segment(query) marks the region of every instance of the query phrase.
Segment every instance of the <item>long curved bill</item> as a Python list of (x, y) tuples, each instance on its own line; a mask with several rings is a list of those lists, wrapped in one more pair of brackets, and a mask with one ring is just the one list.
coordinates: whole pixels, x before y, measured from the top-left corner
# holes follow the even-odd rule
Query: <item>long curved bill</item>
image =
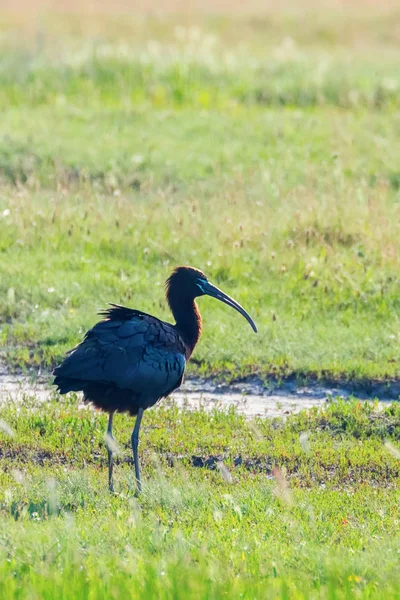
[(223, 292), (218, 288), (210, 283), (202, 281), (201, 284), (201, 288), (204, 293), (205, 294), (217, 299), (238, 311), (249, 323), (252, 327), (253, 331), (257, 333), (257, 328), (254, 322), (250, 316), (241, 305), (232, 298)]

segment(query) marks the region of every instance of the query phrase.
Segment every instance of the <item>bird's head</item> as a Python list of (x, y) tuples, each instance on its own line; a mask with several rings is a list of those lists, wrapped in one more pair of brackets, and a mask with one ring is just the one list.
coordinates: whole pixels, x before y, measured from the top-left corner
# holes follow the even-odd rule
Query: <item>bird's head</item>
[(178, 266), (171, 274), (166, 283), (166, 293), (168, 301), (170, 305), (174, 304), (174, 300), (178, 301), (186, 299), (192, 301), (197, 297), (207, 295), (217, 299), (238, 311), (250, 324), (254, 332), (258, 332), (256, 326), (253, 320), (241, 305), (221, 290), (209, 282), (207, 278), (203, 272), (195, 268), (187, 266)]

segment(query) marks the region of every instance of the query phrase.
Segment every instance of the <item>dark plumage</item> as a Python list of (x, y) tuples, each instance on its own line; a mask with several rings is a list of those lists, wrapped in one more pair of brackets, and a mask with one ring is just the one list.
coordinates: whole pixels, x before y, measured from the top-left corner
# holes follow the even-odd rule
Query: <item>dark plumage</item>
[[(191, 267), (177, 267), (166, 281), (166, 297), (176, 322), (172, 325), (140, 311), (113, 304), (101, 313), (105, 318), (88, 331), (81, 343), (69, 352), (63, 363), (54, 370), (54, 383), (62, 394), (72, 391), (82, 391), (85, 400), (109, 413), (108, 435), (112, 438), (112, 416), (115, 411), (128, 413), (137, 418), (132, 440), (137, 482), (140, 491), (140, 475), (137, 451), (139, 429), (143, 411), (170, 394), (181, 385), (186, 365), (201, 334), (201, 316), (194, 298), (208, 294), (237, 309), (250, 323), (256, 332), (255, 325), (243, 308), (217, 288), (209, 283), (202, 272)], [(112, 472), (113, 468), (112, 450), (108, 446), (109, 464), (109, 488), (113, 490)]]
[(86, 334), (82, 343), (72, 350), (64, 361), (54, 372), (56, 376), (54, 382), (58, 387), (61, 394), (71, 391), (83, 391), (85, 400), (108, 412), (127, 412), (133, 416), (137, 415), (139, 408), (148, 408), (161, 398), (169, 395), (181, 382), (185, 366), (185, 346), (174, 326), (159, 320), (145, 313), (112, 304), (110, 308), (101, 312), (107, 318), (97, 324)]

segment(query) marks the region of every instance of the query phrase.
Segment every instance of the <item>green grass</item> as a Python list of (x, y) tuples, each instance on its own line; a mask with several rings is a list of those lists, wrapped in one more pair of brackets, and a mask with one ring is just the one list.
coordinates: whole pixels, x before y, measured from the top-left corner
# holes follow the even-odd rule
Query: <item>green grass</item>
[[(332, 403), (323, 411), (314, 409), (284, 420), (246, 420), (234, 411), (180, 411), (168, 402), (145, 414), (140, 447), (144, 484), (143, 496), (135, 498), (129, 445), (132, 420), (121, 415), (116, 419), (115, 434), (121, 448), (115, 472), (117, 496), (107, 491), (106, 456), (103, 434), (107, 417), (86, 409), (79, 409), (74, 400), (48, 403), (45, 410), (37, 408), (36, 401), (26, 398), (23, 407), (1, 407), (0, 495), (0, 598), (121, 598), (195, 598), (245, 597), (308, 598), (398, 598), (400, 581), (397, 565), (400, 549), (398, 537), (399, 460), (395, 453), (400, 437), (398, 406), (380, 410), (374, 404)], [(222, 460), (226, 470), (219, 470), (216, 460)], [(213, 468), (196, 468), (205, 462)]]
[[(163, 282), (175, 264), (193, 264), (246, 307), (260, 328), (257, 337), (237, 314), (209, 299), (200, 299), (205, 331), (188, 369), (194, 374), (234, 377), (256, 373), (264, 377), (318, 377), (364, 381), (399, 378), (400, 129), (399, 10), (368, 7), (309, 10), (299, 5), (295, 10), (275, 9), (258, 17), (87, 15), (1, 15), (0, 24), (0, 357), (11, 367), (50, 369), (96, 320), (96, 311), (112, 300), (170, 318), (163, 296)], [(143, 494), (137, 499), (128, 442), (133, 422), (117, 414), (114, 429), (120, 448), (115, 469), (116, 495), (108, 494), (104, 434), (107, 416), (79, 407), (75, 396), (38, 406), (36, 399), (0, 406), (0, 599), (172, 598), (399, 599), (399, 408), (341, 401), (282, 420), (247, 420), (234, 411), (180, 411), (167, 401), (145, 414), (141, 436)]]
[[(300, 4), (293, 9), (274, 9), (260, 16), (31, 15), (0, 15), (0, 358), (11, 367), (48, 371), (96, 320), (96, 311), (109, 302), (123, 303), (170, 319), (163, 295), (163, 283), (175, 264), (193, 264), (246, 307), (260, 328), (256, 337), (245, 321), (227, 307), (206, 298), (199, 300), (205, 331), (189, 367), (190, 374), (236, 377), (255, 373), (265, 378), (312, 377), (363, 382), (399, 378), (400, 128), (399, 9), (368, 6), (308, 10)], [(115, 469), (116, 496), (108, 493), (105, 436), (106, 416), (80, 407), (73, 396), (38, 405), (36, 398), (0, 405), (0, 599), (192, 598), (375, 599), (400, 599), (399, 545), (399, 408), (340, 401), (281, 420), (247, 420), (234, 411), (180, 411), (168, 401), (145, 413), (141, 435), (143, 494), (136, 499), (129, 444), (132, 420), (117, 414), (114, 429), (120, 448)]]
[(170, 319), (163, 297), (163, 282), (174, 265), (182, 263), (196, 266), (247, 307), (259, 326), (258, 336), (232, 311), (206, 299), (200, 302), (205, 321), (204, 334), (190, 367), (192, 373), (232, 376), (251, 374), (359, 380), (393, 378), (399, 375), (398, 295), (399, 213), (399, 89), (397, 41), (400, 13), (394, 9), (378, 17), (372, 9), (360, 15), (318, 11), (315, 15), (279, 12), (261, 18), (195, 17), (144, 18), (51, 16), (36, 20), (6, 17), (1, 21), (0, 106), (0, 336), (4, 361), (23, 368), (52, 367), (96, 320), (96, 311), (110, 301), (124, 303)]

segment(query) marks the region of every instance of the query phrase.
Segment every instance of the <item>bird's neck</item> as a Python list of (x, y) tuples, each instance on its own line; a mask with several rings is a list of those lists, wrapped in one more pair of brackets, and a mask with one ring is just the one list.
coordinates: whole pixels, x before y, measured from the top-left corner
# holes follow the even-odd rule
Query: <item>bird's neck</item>
[(179, 297), (175, 299), (174, 295), (172, 294), (168, 296), (168, 302), (176, 322), (175, 326), (186, 347), (186, 358), (189, 359), (200, 337), (202, 328), (202, 323), (201, 316), (196, 303), (194, 299), (190, 298), (186, 298)]

